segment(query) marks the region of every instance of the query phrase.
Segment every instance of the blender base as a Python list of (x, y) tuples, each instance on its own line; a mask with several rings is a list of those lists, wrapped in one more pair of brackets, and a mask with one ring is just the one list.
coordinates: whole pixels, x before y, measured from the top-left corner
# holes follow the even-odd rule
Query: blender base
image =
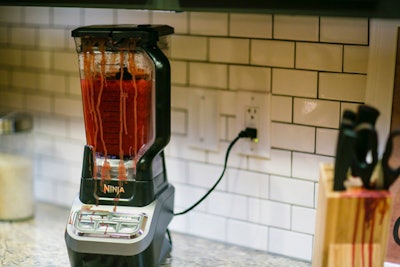
[[(80, 266), (91, 267), (105, 266), (114, 267), (147, 266), (158, 266), (168, 259), (171, 249), (171, 244), (164, 235), (157, 238), (156, 237), (147, 249), (138, 255), (128, 256), (98, 254), (82, 253), (76, 252), (68, 248), (68, 253), (70, 261), (71, 266), (76, 267)], [(156, 248), (158, 243), (163, 242), (160, 255), (155, 255)]]
[[(117, 206), (114, 212), (114, 206), (104, 205), (87, 205), (81, 202), (78, 197), (75, 199), (65, 233), (65, 238), (67, 246), (71, 267), (90, 266), (114, 266), (156, 267), (164, 263), (169, 256), (171, 249), (171, 244), (166, 235), (168, 225), (173, 216), (174, 187), (168, 184), (168, 188), (161, 193), (152, 203), (144, 207), (135, 207)], [(137, 218), (137, 227), (131, 222)], [(129, 232), (129, 227), (137, 229)]]

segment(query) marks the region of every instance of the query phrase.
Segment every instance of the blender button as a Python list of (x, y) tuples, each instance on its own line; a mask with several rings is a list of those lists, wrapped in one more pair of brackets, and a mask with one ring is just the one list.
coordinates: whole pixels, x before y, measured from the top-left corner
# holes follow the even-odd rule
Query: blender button
[(119, 233), (131, 234), (136, 232), (138, 229), (139, 228), (137, 224), (121, 224), (121, 229), (120, 227)]
[(99, 223), (97, 228), (96, 231), (99, 232), (103, 232), (105, 234), (109, 233), (113, 233), (116, 232), (116, 226), (118, 226), (114, 223), (107, 222), (105, 223)]
[(82, 221), (78, 223), (78, 228), (82, 230), (93, 230), (94, 228), (94, 222), (86, 221)]

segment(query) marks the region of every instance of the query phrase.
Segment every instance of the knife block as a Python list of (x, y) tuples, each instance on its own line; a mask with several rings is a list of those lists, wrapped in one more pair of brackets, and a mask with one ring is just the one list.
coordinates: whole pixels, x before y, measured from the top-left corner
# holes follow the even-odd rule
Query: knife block
[(392, 197), (389, 191), (381, 190), (354, 189), (343, 191), (333, 191), (333, 179), (334, 173), (333, 164), (322, 164), (320, 170), (319, 190), (317, 208), (316, 227), (312, 265), (314, 267), (336, 267), (340, 266), (357, 267), (383, 267), (386, 253), (392, 205)]

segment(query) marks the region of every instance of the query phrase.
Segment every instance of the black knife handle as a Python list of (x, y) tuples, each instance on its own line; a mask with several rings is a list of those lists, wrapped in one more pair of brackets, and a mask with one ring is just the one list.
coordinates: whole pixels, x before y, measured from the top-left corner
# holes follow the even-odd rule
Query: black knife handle
[(334, 171), (334, 178), (333, 191), (341, 191), (345, 190), (344, 182), (347, 178), (347, 174), (350, 167), (354, 159), (354, 148), (356, 140), (356, 133), (351, 129), (342, 129), (339, 135), (340, 143), (338, 143)]

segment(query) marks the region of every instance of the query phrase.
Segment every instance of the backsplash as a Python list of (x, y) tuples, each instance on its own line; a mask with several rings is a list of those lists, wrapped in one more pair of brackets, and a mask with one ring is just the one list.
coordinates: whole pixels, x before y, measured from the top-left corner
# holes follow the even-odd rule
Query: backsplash
[[(137, 23), (167, 24), (174, 27), (176, 32), (171, 38), (170, 56), (172, 71), (172, 139), (166, 150), (169, 179), (176, 188), (176, 211), (183, 210), (199, 199), (216, 180), (222, 170), (225, 149), (238, 132), (236, 125), (236, 97), (239, 92), (248, 91), (271, 96), (270, 117), (271, 121), (269, 130), (271, 147), (269, 159), (251, 156), (241, 156), (236, 146), (229, 160), (227, 173), (221, 183), (203, 204), (187, 215), (174, 218), (171, 226), (173, 230), (311, 261), (320, 162), (333, 162), (340, 115), (344, 109), (353, 109), (365, 101), (369, 48), (369, 20), (364, 18), (348, 18), (247, 14), (209, 13), (178, 13), (109, 9), (24, 7), (0, 7), (0, 107), (27, 110), (35, 115), (34, 143), (35, 181), (36, 199), (69, 207), (79, 188), (83, 146), (85, 142), (77, 58), (70, 31), (79, 25)], [(188, 92), (195, 89), (213, 90), (219, 93), (219, 142), (217, 150), (210, 151), (191, 147), (188, 132)]]

